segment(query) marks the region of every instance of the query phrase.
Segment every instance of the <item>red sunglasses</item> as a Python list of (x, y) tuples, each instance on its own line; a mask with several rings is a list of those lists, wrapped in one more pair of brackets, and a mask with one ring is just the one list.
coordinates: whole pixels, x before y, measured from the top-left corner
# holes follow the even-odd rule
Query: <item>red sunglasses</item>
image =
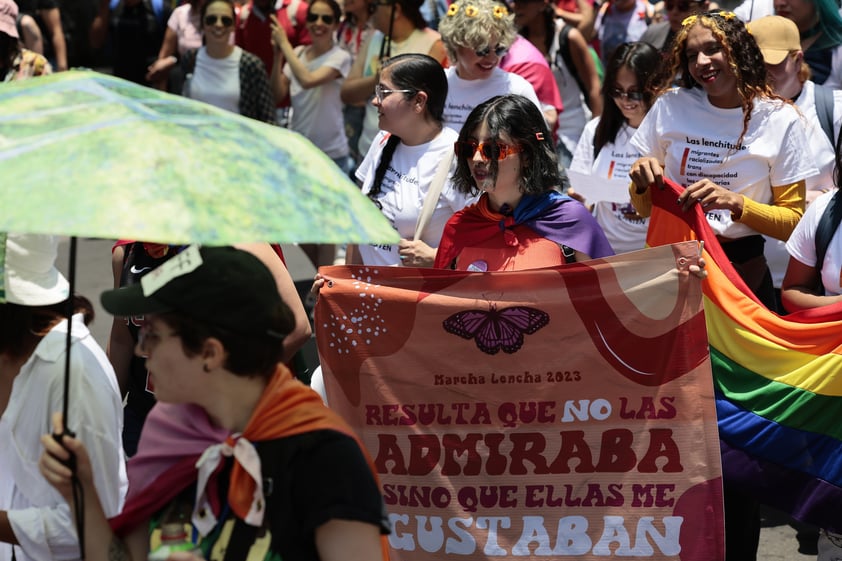
[(467, 159), (472, 159), (479, 149), (482, 158), (487, 161), (490, 160), (496, 160), (501, 161), (512, 155), (522, 151), (522, 147), (518, 145), (511, 145), (491, 140), (487, 142), (465, 141), (457, 141), (454, 146), (457, 157), (463, 157)]

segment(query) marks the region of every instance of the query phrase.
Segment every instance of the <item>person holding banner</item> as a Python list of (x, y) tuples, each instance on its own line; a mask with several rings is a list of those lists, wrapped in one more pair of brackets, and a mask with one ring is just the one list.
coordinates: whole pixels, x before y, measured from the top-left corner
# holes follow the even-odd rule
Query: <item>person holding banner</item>
[(438, 61), (427, 55), (411, 53), (393, 57), (383, 64), (372, 104), (378, 110), (380, 130), (355, 174), (362, 184), (362, 190), (381, 210), (401, 236), (400, 244), (349, 246), (345, 263), (370, 265), (428, 267), (432, 265), (445, 224), (452, 214), (475, 200), (475, 196), (457, 191), (449, 180), (453, 165), (453, 145), (458, 135), (455, 131), (443, 126), (443, 113), (448, 86), (444, 71)]
[(764, 234), (777, 239), (787, 239), (804, 211), (806, 179), (818, 173), (811, 157), (804, 149), (807, 144), (803, 120), (793, 104), (775, 95), (767, 84), (765, 64), (759, 47), (742, 22), (731, 12), (718, 11), (689, 16), (676, 36), (661, 94), (641, 124), (631, 143), (644, 156), (635, 162), (630, 173), (632, 202), (642, 217), (651, 215), (650, 184), (661, 185), (665, 176), (687, 187), (677, 202), (685, 212), (698, 203), (705, 210), (708, 222), (722, 244), (724, 250), (750, 289), (770, 310), (777, 308), (772, 280), (764, 255)]
[[(324, 561), (370, 561), (384, 558), (382, 536), (390, 530), (375, 473), (354, 431), (281, 364), (284, 337), (294, 329), (294, 316), (280, 296), (273, 275), (255, 255), (232, 247), (200, 248), (192, 245), (147, 275), (138, 284), (102, 293), (103, 308), (121, 316), (144, 315), (137, 351), (147, 355), (147, 365), (159, 401), (146, 419), (137, 454), (128, 462), (129, 494), (121, 516), (108, 520), (98, 499), (99, 485), (94, 486), (86, 445), (69, 436), (43, 435), (40, 473), (72, 505), (71, 479), (74, 474), (65, 464), (73, 454), (84, 500), (85, 524), (79, 531), (85, 538), (87, 559), (145, 560), (162, 533), (181, 534), (204, 558), (255, 559), (320, 559)], [(53, 415), (54, 431), (61, 427), (61, 414)], [(200, 559), (194, 554), (187, 554), (181, 559)]]
[(542, 114), (530, 100), (519, 94), (494, 97), (476, 107), (468, 116), (455, 146), (457, 161), (454, 183), (459, 191), (466, 194), (482, 193), (478, 202), (454, 214), (444, 229), (434, 267), (473, 271), (520, 270), (551, 266), (614, 255), (604, 233), (584, 205), (556, 191), (560, 183), (556, 153)]
[[(620, 44), (608, 62), (603, 90), (603, 115), (590, 121), (585, 127), (575, 150), (569, 170), (607, 179), (627, 179), (632, 165), (640, 157), (640, 153), (630, 145), (631, 139), (654, 101), (651, 81), (661, 61), (660, 52), (646, 42)], [(641, 249), (645, 246), (648, 218), (641, 217), (629, 201), (624, 204), (610, 201), (596, 200), (592, 209), (597, 221), (603, 229), (614, 251), (620, 253)], [(567, 193), (575, 198), (577, 194), (570, 188)]]
[[(764, 234), (779, 239), (787, 239), (804, 212), (806, 179), (818, 173), (811, 157), (803, 148), (807, 143), (802, 117), (791, 103), (775, 95), (767, 84), (765, 63), (759, 47), (742, 22), (731, 12), (717, 11), (687, 17), (675, 38), (662, 91), (630, 142), (644, 156), (635, 162), (630, 173), (632, 202), (642, 216), (651, 215), (651, 185), (662, 187), (665, 176), (686, 186), (676, 203), (686, 212), (698, 203), (704, 209), (708, 222), (741, 278), (767, 308), (775, 310), (775, 297), (771, 276), (764, 255)], [(725, 480), (726, 561), (753, 561), (756, 557), (760, 530), (759, 503)]]

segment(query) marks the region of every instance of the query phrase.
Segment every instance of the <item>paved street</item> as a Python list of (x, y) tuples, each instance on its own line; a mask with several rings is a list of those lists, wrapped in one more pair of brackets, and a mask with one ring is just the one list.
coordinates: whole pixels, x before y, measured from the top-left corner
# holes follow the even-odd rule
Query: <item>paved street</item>
[[(110, 258), (111, 241), (81, 239), (78, 243), (77, 282), (77, 291), (91, 299), (96, 308), (97, 318), (92, 327), (92, 332), (101, 345), (105, 348), (112, 318), (99, 305), (99, 294), (112, 286)], [(758, 561), (805, 561), (816, 557), (798, 554), (795, 530), (781, 521), (768, 521), (771, 525), (762, 529)], [(314, 272), (313, 268), (298, 248), (294, 246), (284, 246), (287, 263), (294, 280), (305, 281), (312, 279)], [(67, 243), (64, 243), (59, 256), (59, 268), (66, 272), (67, 268)]]

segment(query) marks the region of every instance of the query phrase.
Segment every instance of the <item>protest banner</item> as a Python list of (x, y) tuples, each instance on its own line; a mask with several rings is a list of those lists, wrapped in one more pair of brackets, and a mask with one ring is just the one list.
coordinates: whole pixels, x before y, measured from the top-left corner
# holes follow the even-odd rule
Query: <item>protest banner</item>
[(315, 325), (329, 403), (360, 433), (379, 474), (393, 527), (390, 539), (392, 560), (496, 559), (513, 556), (526, 559), (603, 559), (607, 557), (716, 561), (724, 558), (720, 454), (700, 280), (686, 271), (700, 254), (697, 242), (686, 242), (589, 262), (524, 272), (475, 273), (396, 267), (328, 267), (320, 270), (326, 280), (316, 310)]

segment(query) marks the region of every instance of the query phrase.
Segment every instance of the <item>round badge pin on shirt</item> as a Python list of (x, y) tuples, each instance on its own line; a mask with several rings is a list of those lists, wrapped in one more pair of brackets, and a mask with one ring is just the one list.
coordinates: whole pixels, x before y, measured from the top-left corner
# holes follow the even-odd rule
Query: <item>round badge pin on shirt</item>
[(467, 267), (467, 271), (472, 272), (488, 272), (488, 265), (486, 261), (482, 260), (478, 260), (473, 262)]

